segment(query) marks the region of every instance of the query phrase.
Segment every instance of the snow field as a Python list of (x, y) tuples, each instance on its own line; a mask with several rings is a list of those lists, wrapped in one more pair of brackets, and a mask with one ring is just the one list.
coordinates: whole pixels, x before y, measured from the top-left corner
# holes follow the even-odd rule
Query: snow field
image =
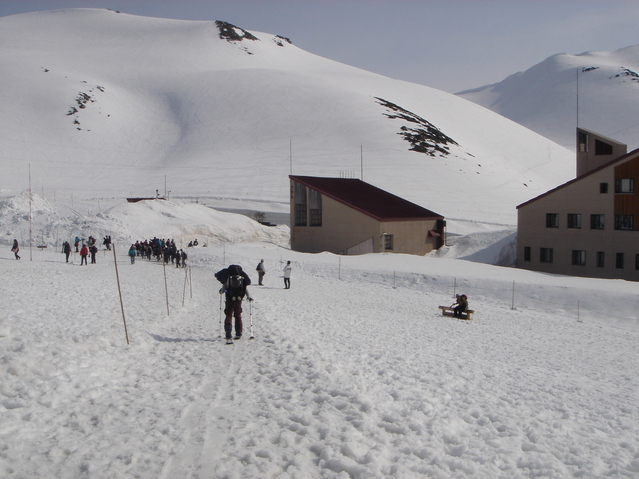
[[(190, 283), (185, 269), (166, 267), (170, 314), (166, 310), (163, 266), (139, 258), (133, 266), (118, 247), (118, 265), (131, 345), (125, 343), (112, 257), (100, 251), (97, 265), (65, 264), (61, 254), (35, 251), (34, 262), (3, 259), (7, 280), (0, 300), (7, 315), (0, 340), (0, 406), (2, 410), (0, 470), (5, 477), (311, 478), (454, 477), (631, 477), (639, 473), (636, 388), (632, 366), (637, 360), (637, 329), (527, 308), (512, 311), (508, 302), (470, 299), (476, 318), (470, 322), (441, 317), (437, 305), (453, 302), (436, 281), (450, 283), (450, 276), (431, 273), (431, 280), (416, 284), (405, 271), (404, 257), (358, 257), (337, 276), (333, 255), (304, 255), (271, 245), (256, 243), (189, 249)], [(244, 305), (245, 338), (228, 347), (219, 340), (219, 286), (212, 274), (230, 263), (240, 262), (251, 276), (260, 257), (267, 261), (265, 287), (251, 286), (254, 303)], [(290, 290), (284, 290), (279, 266), (290, 257), (294, 267)], [(396, 271), (397, 287), (373, 279), (388, 264)], [(414, 270), (446, 263), (443, 259), (413, 258)], [(461, 276), (468, 263), (456, 259), (447, 273)], [(249, 311), (253, 313), (256, 340), (248, 341)]]

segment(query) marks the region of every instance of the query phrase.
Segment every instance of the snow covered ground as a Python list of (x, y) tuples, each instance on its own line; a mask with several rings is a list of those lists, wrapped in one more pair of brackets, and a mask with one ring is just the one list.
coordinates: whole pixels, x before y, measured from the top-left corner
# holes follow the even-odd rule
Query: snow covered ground
[[(227, 243), (189, 249), (189, 268), (181, 269), (139, 259), (131, 266), (122, 243), (116, 243), (117, 263), (130, 345), (126, 343), (112, 252), (99, 252), (96, 265), (80, 266), (77, 256), (70, 265), (52, 248), (31, 253), (23, 247), (20, 262), (3, 246), (0, 344), (0, 476), (8, 478), (386, 478), (639, 477), (639, 451), (636, 366), (639, 360), (636, 283), (553, 276), (455, 259), (396, 255), (337, 256), (300, 254), (272, 243)], [(255, 337), (227, 346), (220, 339), (220, 299), (214, 273), (231, 263), (241, 263), (251, 276), (262, 257), (268, 267), (264, 287), (250, 287), (256, 301), (244, 307), (245, 330), (252, 319)], [(451, 304), (454, 292), (466, 292), (476, 314), (471, 322), (442, 317), (436, 306)], [(287, 259), (294, 264), (291, 290), (284, 290), (280, 271)]]

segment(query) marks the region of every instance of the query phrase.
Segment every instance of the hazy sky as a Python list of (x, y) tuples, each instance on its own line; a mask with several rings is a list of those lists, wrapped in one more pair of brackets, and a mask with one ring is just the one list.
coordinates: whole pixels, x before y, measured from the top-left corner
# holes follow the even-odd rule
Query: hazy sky
[(639, 43), (639, 1), (635, 0), (0, 0), (0, 16), (43, 10), (78, 7), (107, 8), (138, 15), (196, 20), (223, 20), (245, 29), (289, 37), (296, 46), (314, 54), (394, 78), (422, 84), (450, 92), (456, 92), (503, 80), (506, 76), (526, 69), (556, 53), (581, 53), (594, 50), (612, 51)]

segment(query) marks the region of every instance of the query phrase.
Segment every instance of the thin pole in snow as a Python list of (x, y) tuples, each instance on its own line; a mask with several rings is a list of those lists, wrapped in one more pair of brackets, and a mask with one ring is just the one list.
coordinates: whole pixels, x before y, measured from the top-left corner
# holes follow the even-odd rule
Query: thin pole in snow
[(29, 243), (30, 257), (30, 261), (32, 261), (32, 201), (31, 172), (30, 163), (29, 165), (28, 171), (29, 175)]
[(126, 322), (122, 295), (119, 277), (118, 269), (117, 265), (116, 248), (115, 243), (113, 243), (113, 249), (114, 263), (116, 275), (116, 279), (118, 288), (120, 302), (125, 334), (127, 345), (130, 345), (129, 340), (127, 327)]
[(170, 315), (169, 305), (168, 294), (168, 289), (166, 273), (166, 263), (164, 260), (163, 263), (164, 274), (165, 290), (166, 301), (167, 311), (167, 315)]
[(511, 310), (513, 310), (515, 309), (514, 305), (515, 297), (515, 281), (513, 281), (512, 294)]
[(188, 269), (185, 269), (185, 277), (183, 291), (183, 297), (182, 306), (186, 305), (185, 304), (185, 299), (186, 287), (188, 280)]

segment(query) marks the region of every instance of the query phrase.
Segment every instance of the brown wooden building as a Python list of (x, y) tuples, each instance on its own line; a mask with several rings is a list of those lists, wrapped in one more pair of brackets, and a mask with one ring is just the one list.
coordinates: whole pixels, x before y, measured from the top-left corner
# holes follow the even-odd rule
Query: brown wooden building
[(338, 254), (360, 254), (378, 252), (390, 252), (423, 255), (444, 245), (444, 217), (358, 179), (294, 176), (290, 176), (291, 186), (290, 209), (291, 221), (291, 248), (296, 251), (315, 253), (326, 251)]
[(518, 267), (544, 272), (589, 277), (614, 278), (639, 281), (639, 190), (634, 186), (639, 175), (639, 149), (626, 154), (626, 146), (590, 131), (577, 129), (577, 178), (518, 206)]

